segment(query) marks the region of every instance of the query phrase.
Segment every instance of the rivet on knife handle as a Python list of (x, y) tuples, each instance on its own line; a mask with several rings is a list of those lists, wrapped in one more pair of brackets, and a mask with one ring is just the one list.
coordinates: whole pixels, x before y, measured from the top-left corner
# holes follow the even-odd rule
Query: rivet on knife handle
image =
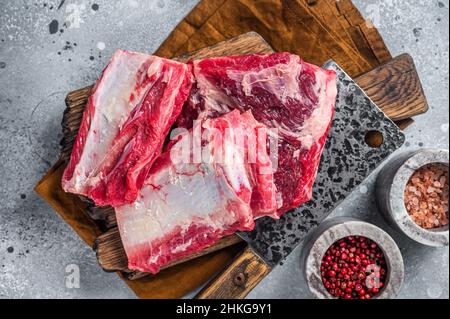
[(247, 247), (227, 268), (210, 282), (195, 298), (198, 299), (242, 299), (271, 271), (271, 267), (264, 262), (260, 257), (256, 255), (250, 247)]

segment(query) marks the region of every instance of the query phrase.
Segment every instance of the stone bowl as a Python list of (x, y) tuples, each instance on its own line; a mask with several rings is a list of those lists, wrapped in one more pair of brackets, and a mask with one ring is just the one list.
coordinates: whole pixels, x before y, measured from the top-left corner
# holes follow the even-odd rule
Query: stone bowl
[(449, 226), (442, 227), (434, 229), (425, 229), (416, 224), (409, 214), (404, 203), (404, 193), (408, 182), (415, 171), (424, 166), (431, 164), (442, 164), (448, 167), (449, 163), (449, 154), (448, 150), (421, 150), (401, 154), (388, 163), (379, 174), (377, 181), (376, 192), (378, 205), (386, 220), (411, 239), (421, 244), (433, 247), (444, 247), (449, 245)]
[(339, 240), (351, 236), (362, 236), (372, 240), (380, 247), (384, 254), (387, 265), (387, 278), (384, 286), (379, 293), (374, 299), (391, 299), (396, 297), (400, 291), (404, 280), (404, 267), (403, 258), (397, 245), (391, 237), (385, 231), (374, 225), (355, 219), (342, 217), (344, 218), (336, 218), (322, 223), (306, 240), (304, 248), (301, 255), (303, 274), (311, 292), (316, 298), (323, 299), (335, 299), (323, 285), (321, 273), (320, 269), (323, 257), (330, 246)]

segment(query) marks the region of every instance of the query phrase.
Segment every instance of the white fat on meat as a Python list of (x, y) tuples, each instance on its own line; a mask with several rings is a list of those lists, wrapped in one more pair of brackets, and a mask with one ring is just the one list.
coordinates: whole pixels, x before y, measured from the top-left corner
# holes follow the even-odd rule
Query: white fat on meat
[(255, 71), (245, 71), (227, 70), (227, 76), (241, 85), (244, 93), (248, 96), (253, 96), (252, 91), (254, 87), (259, 87), (275, 95), (284, 103), (288, 97), (297, 100), (302, 100), (302, 96), (299, 91), (298, 83), (298, 79), (301, 73), (303, 64), (300, 61), (300, 57), (292, 55), (288, 63), (278, 64), (270, 67)]
[(304, 122), (298, 133), (298, 139), (306, 149), (309, 149), (320, 140), (328, 129), (333, 118), (334, 108), (329, 106), (335, 104), (337, 92), (337, 88), (335, 80), (330, 80), (330, 76), (323, 72), (317, 67), (317, 72), (315, 72), (316, 82), (313, 89), (316, 96), (318, 96), (318, 101), (317, 106), (313, 111), (310, 117), (307, 118)]
[[(140, 198), (134, 205), (125, 205), (116, 209), (117, 216), (123, 241), (125, 247), (147, 243), (163, 237), (176, 227), (180, 227), (182, 232), (188, 229), (195, 219), (196, 224), (204, 224), (218, 230), (222, 230), (234, 223), (234, 216), (227, 209), (226, 204), (230, 201), (241, 201), (236, 195), (236, 190), (230, 187), (226, 176), (221, 172), (217, 172), (213, 165), (199, 164), (188, 164), (196, 167), (196, 173), (192, 173), (193, 167), (189, 167), (187, 176), (183, 167), (167, 166), (157, 173), (148, 181), (149, 185), (144, 186), (140, 194)], [(181, 247), (173, 247), (179, 249)]]
[[(125, 51), (118, 50), (114, 55), (92, 95), (92, 102), (95, 107), (94, 115), (91, 119), (91, 123), (90, 128), (80, 160), (76, 166), (73, 176), (73, 180), (65, 182), (65, 190), (67, 191), (84, 194), (86, 186), (95, 182), (87, 182), (92, 173), (96, 171), (108, 152), (120, 128), (126, 121), (136, 105), (129, 101), (131, 92), (133, 93), (136, 82), (136, 74), (142, 65), (148, 59), (148, 55), (136, 53), (130, 54)], [(136, 101), (140, 101), (147, 90), (141, 90), (140, 95), (136, 96)], [(117, 76), (120, 72), (121, 76)]]

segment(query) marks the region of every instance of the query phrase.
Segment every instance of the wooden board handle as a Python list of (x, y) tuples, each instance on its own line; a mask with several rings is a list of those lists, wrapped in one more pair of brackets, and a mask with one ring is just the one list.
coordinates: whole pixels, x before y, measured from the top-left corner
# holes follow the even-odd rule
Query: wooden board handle
[(250, 291), (270, 272), (271, 268), (248, 246), (227, 268), (210, 282), (195, 298), (198, 299), (244, 299)]
[(383, 65), (373, 70), (354, 79), (358, 84), (385, 114), (394, 121), (401, 121), (428, 111), (428, 104), (414, 61), (410, 55), (406, 54), (402, 54)]

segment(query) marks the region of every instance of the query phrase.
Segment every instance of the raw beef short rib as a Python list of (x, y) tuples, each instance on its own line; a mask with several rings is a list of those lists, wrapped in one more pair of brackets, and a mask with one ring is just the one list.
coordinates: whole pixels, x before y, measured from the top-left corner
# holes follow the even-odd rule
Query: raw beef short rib
[(114, 55), (95, 86), (86, 106), (82, 121), (69, 163), (63, 175), (62, 186), (65, 191), (87, 196), (100, 206), (110, 205), (115, 206), (134, 202), (148, 172), (155, 160), (161, 153), (164, 141), (171, 127), (180, 113), (183, 105), (189, 94), (193, 81), (191, 67), (185, 64), (145, 54), (119, 50)]
[[(304, 62), (298, 56), (286, 53), (203, 59), (186, 64), (138, 53), (117, 51), (95, 87), (86, 107), (70, 161), (64, 173), (62, 183), (64, 190), (89, 197), (99, 206), (110, 205), (115, 207), (118, 226), (129, 263), (129, 268), (155, 274), (163, 266), (202, 250), (225, 236), (241, 231), (253, 230), (255, 218), (266, 216), (275, 218), (311, 199), (313, 186), (325, 141), (332, 121), (337, 91), (335, 73)], [(171, 142), (163, 149), (168, 133), (176, 120), (177, 126)], [(196, 84), (191, 91), (195, 77)]]
[(272, 157), (276, 159), (274, 165), (274, 180), (276, 188), (277, 212), (255, 213), (255, 217), (266, 216), (277, 218), (282, 214), (310, 200), (312, 196), (312, 187), (315, 180), (324, 144), (332, 121), (337, 92), (335, 73), (304, 62), (298, 56), (287, 53), (277, 53), (270, 55), (251, 55), (232, 57), (209, 58), (192, 62), (194, 75), (197, 81), (189, 100), (177, 122), (180, 127), (191, 127), (195, 119), (213, 118), (237, 109), (241, 111), (251, 110), (256, 120), (277, 131), (278, 141), (278, 154)]
[[(145, 272), (157, 273), (161, 266), (199, 251), (213, 244), (224, 236), (240, 231), (252, 230), (254, 226), (253, 210), (270, 211), (276, 210), (275, 189), (270, 161), (265, 146), (267, 142), (266, 128), (255, 120), (250, 111), (242, 114), (237, 110), (223, 116), (198, 123), (192, 130), (178, 135), (179, 139), (156, 161), (140, 192), (136, 202), (116, 208), (117, 221), (123, 243), (128, 259), (130, 269), (135, 269)], [(252, 150), (248, 145), (253, 145), (252, 136), (265, 145), (256, 154), (248, 155)], [(195, 129), (200, 131), (200, 141), (195, 141)], [(200, 157), (195, 155), (196, 146), (202, 149)]]

